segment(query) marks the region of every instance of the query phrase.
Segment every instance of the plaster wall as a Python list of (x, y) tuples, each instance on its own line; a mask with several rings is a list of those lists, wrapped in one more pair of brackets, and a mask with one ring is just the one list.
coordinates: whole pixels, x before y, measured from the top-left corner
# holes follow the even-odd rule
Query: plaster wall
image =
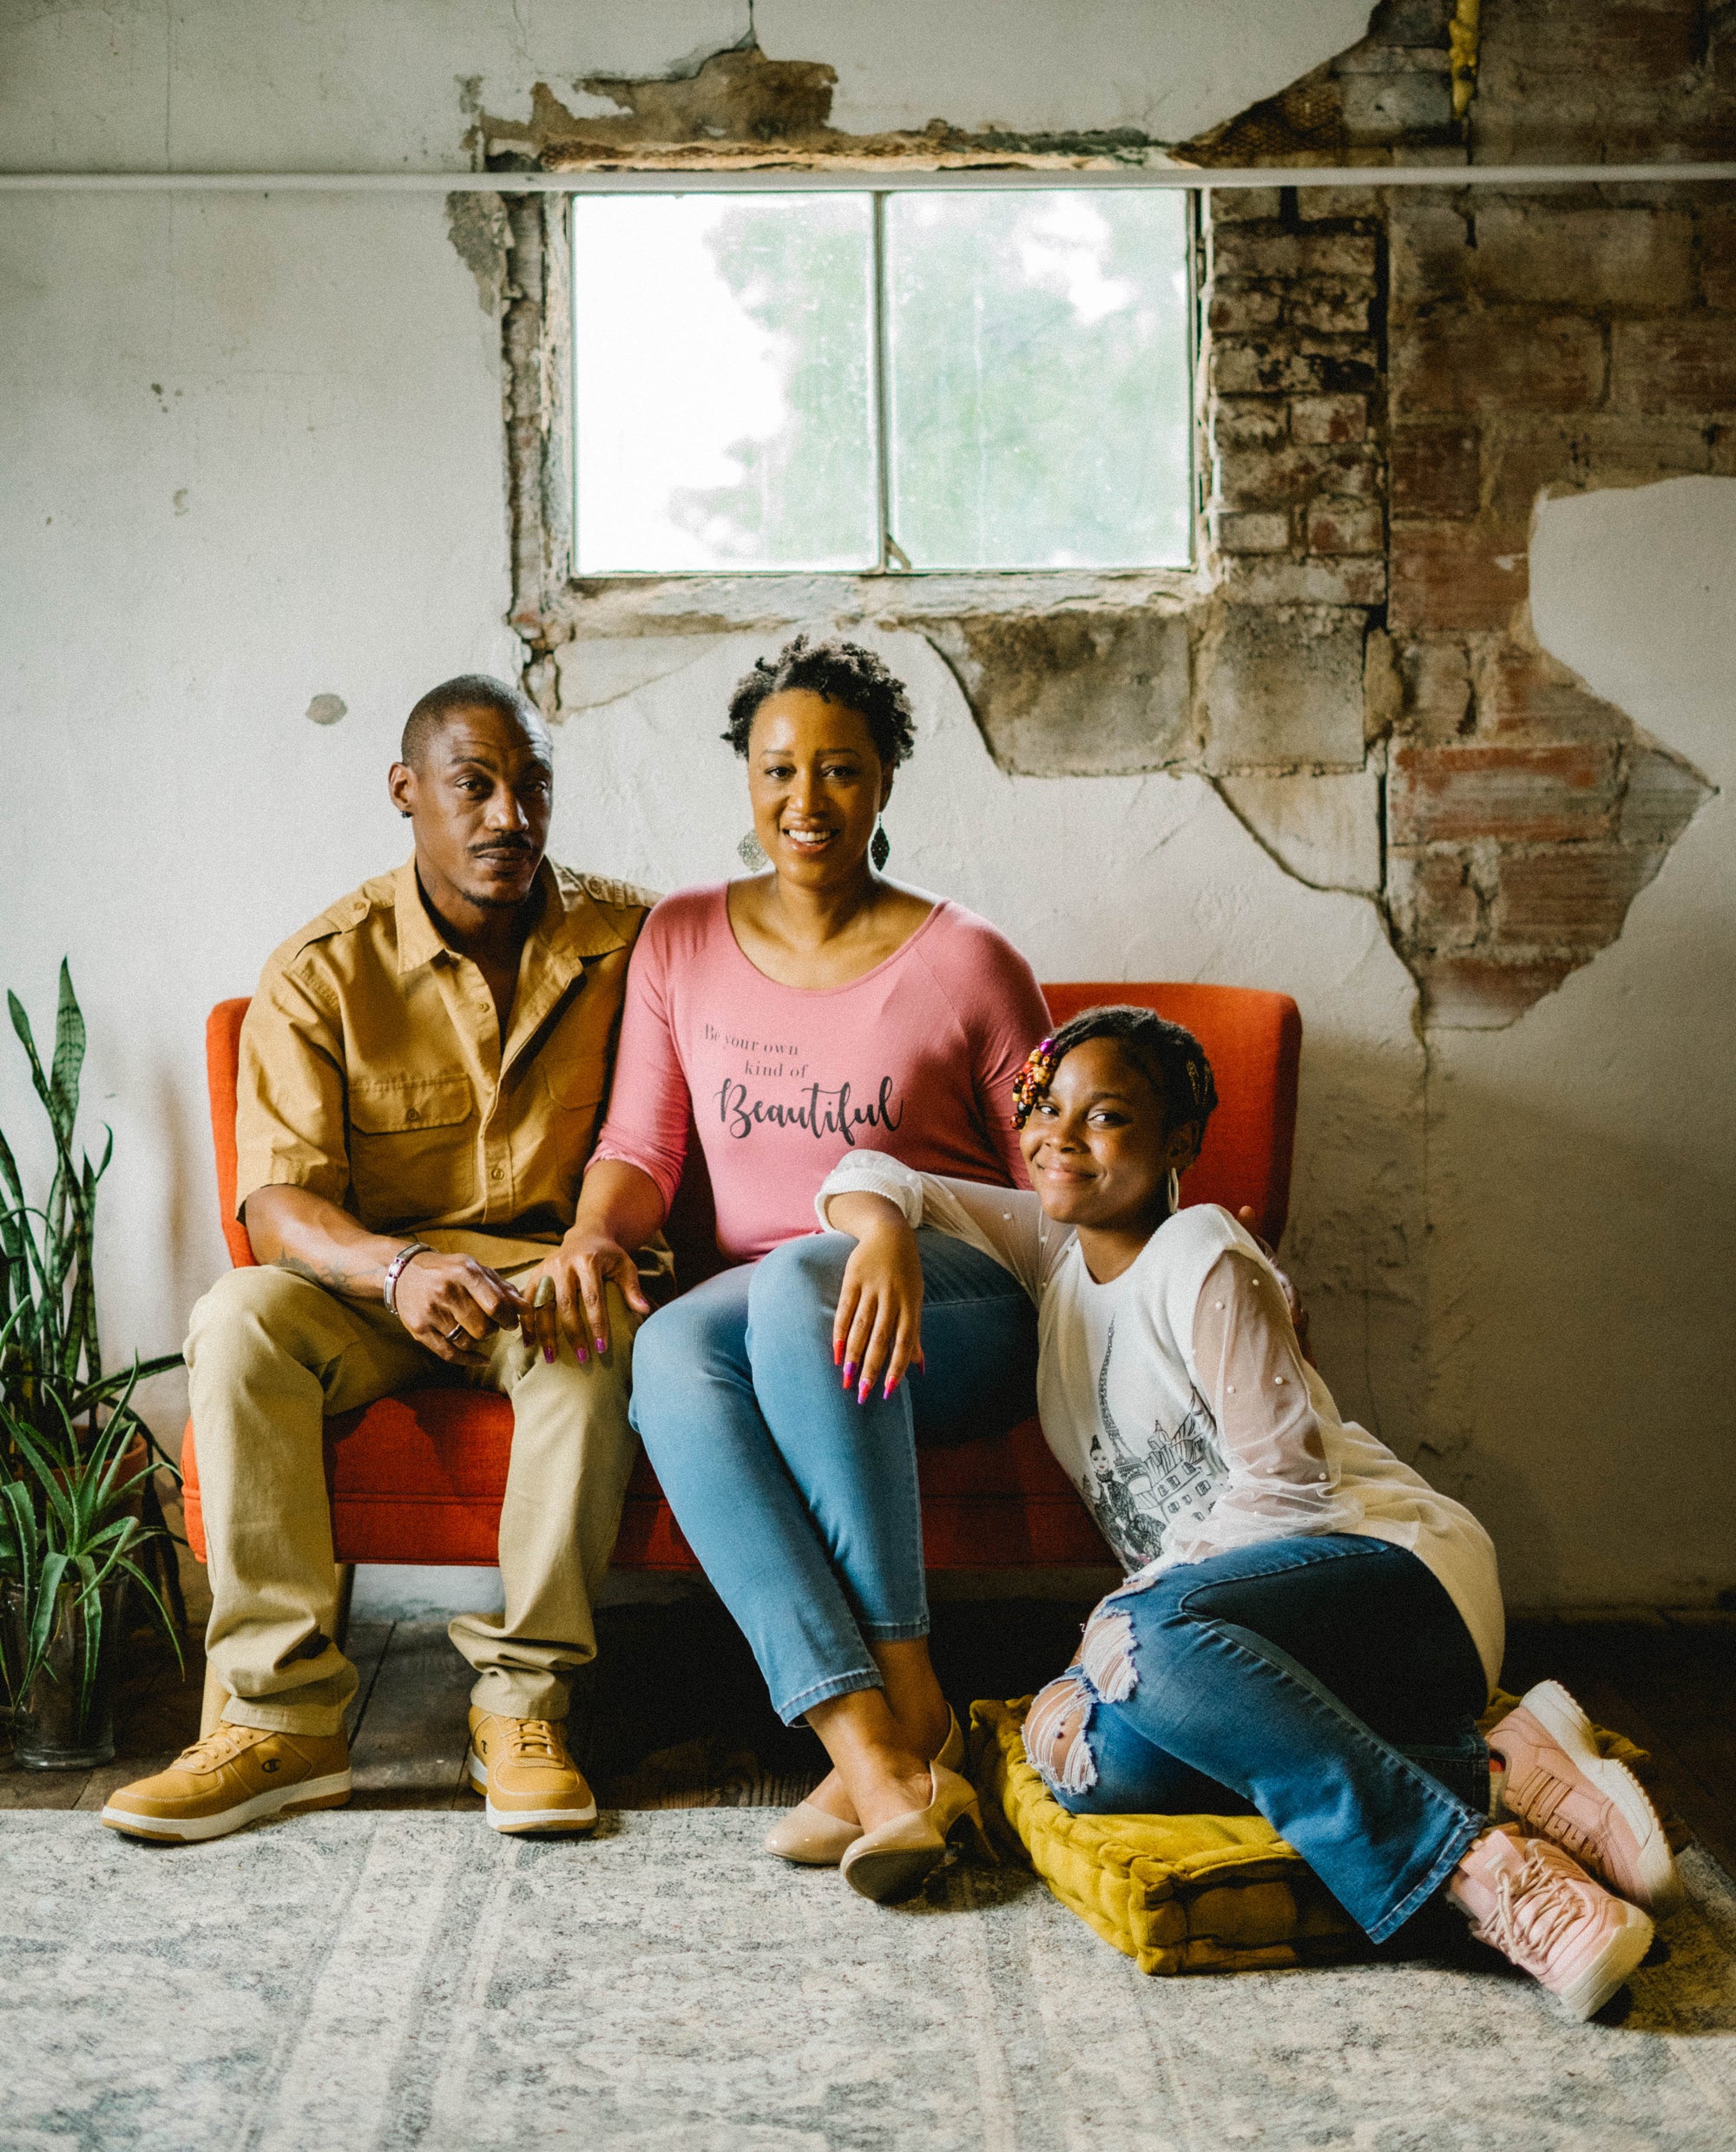
[[(0, 234), (3, 731), (14, 817), (0, 859), (0, 973), (46, 1025), (63, 951), (92, 1020), (87, 1101), (117, 1134), (102, 1218), (104, 1333), (110, 1352), (169, 1346), (220, 1262), (203, 1096), (201, 1023), (212, 1000), (248, 989), (270, 944), (403, 848), (382, 783), (403, 710), (430, 681), (464, 668), (512, 672), (498, 333), (431, 198), (13, 198)], [(1023, 944), (1042, 975), (1207, 977), (1295, 991), (1308, 1040), (1289, 1260), (1311, 1298), (1321, 1361), (1344, 1403), (1486, 1515), (1521, 1601), (1700, 1598), (1733, 1582), (1728, 1518), (1710, 1498), (1731, 1427), (1715, 1379), (1733, 1346), (1709, 1223), (1729, 1189), (1727, 1037), (1706, 1012), (1706, 970), (1736, 938), (1727, 832), (1707, 807), (1635, 904), (1622, 938), (1509, 1030), (1419, 1042), (1414, 989), (1369, 895), (1379, 872), (1309, 872), (1361, 774), (1262, 782), (1336, 789), (1251, 818), (1289, 833), (1269, 852), (1201, 776), (1016, 777), (990, 760), (952, 673), (920, 635), (878, 637), (915, 688), (924, 740), (889, 816), (898, 870), (981, 909)], [(748, 28), (735, 0), (660, 0), (641, 6), (133, 3), (52, 7), (0, 10), (0, 138), (16, 167), (464, 168), (469, 112), (523, 109), (533, 82), (688, 68)], [(832, 61), (838, 127), (1145, 128), (1172, 138), (1226, 117), (1356, 37), (1358, 10), (1246, 0), (1206, 39), (1199, 10), (1112, 0), (1080, 10), (1059, 57), (1049, 0), (1003, 0), (977, 50), (943, 26), (964, 11), (759, 0), (753, 26), (769, 56)], [(1543, 645), (1727, 790), (1732, 715), (1710, 645), (1717, 601), (1687, 604), (1730, 534), (1720, 481), (1682, 509), (1672, 486), (1546, 507), (1535, 615)], [(664, 885), (727, 874), (745, 812), (717, 720), (725, 688), (768, 635), (595, 645), (608, 682), (560, 727), (557, 854)], [(1615, 594), (1644, 569), (1661, 599), (1641, 613), (1575, 582), (1581, 543)], [(0, 1041), (0, 1126), (30, 1132), (38, 1112)], [(150, 1401), (162, 1432), (179, 1425), (174, 1383)], [(319, 695), (346, 705), (332, 723), (305, 714)]]

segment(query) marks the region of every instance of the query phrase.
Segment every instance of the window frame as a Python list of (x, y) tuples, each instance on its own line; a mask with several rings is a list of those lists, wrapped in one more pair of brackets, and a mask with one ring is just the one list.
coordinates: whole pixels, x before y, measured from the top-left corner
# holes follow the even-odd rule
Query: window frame
[[(800, 173), (779, 172), (774, 182), (746, 188), (720, 171), (670, 193), (717, 194), (748, 192), (787, 194), (843, 192), (868, 194), (871, 202), (871, 395), (874, 499), (879, 557), (872, 567), (819, 569), (733, 564), (726, 567), (582, 569), (577, 566), (576, 247), (569, 194), (558, 197), (557, 244), (548, 250), (562, 256), (561, 300), (543, 328), (558, 349), (563, 461), (565, 581), (569, 590), (601, 595), (615, 588), (784, 583), (830, 587), (889, 582), (965, 586), (990, 578), (1032, 585), (1124, 586), (1131, 580), (1158, 580), (1173, 587), (1193, 581), (1200, 565), (1204, 505), (1200, 423), (1204, 225), (1201, 186), (1183, 188), (1184, 312), (1188, 411), (1187, 451), (1188, 558), (1183, 563), (1059, 567), (916, 567), (904, 554), (891, 528), (890, 376), (886, 299), (885, 203), (890, 194), (932, 191), (932, 174), (913, 170), (899, 181), (876, 175), (829, 174), (821, 186)], [(1099, 184), (1108, 174), (1081, 174), (1064, 188), (1042, 184), (1061, 175), (1043, 173), (1016, 184), (999, 174), (969, 191), (1001, 194), (1118, 191)], [(582, 193), (621, 197), (644, 193), (643, 187), (592, 185)]]

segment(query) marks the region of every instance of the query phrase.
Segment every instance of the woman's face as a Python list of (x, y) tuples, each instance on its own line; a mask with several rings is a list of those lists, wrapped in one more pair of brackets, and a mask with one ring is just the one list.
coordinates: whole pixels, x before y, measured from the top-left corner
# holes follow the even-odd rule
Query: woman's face
[(834, 885), (861, 873), (878, 816), (891, 790), (892, 771), (882, 764), (867, 723), (859, 714), (806, 689), (792, 689), (768, 697), (754, 717), (749, 737), (747, 762), (755, 833), (779, 877), (815, 890)]
[(1101, 1231), (1154, 1229), (1167, 1212), (1167, 1173), (1184, 1170), (1197, 1152), (1197, 1131), (1189, 1124), (1167, 1132), (1164, 1104), (1147, 1076), (1126, 1056), (1114, 1039), (1088, 1039), (1063, 1057), (1046, 1093), (1036, 1102), (1021, 1135), (1022, 1151), (1032, 1185), (1049, 1216), (1074, 1227)]

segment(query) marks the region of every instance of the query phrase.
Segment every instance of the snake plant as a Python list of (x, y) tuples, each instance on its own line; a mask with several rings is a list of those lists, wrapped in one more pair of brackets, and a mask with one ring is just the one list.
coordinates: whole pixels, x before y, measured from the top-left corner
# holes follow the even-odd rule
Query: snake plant
[[(132, 1399), (138, 1381), (180, 1365), (180, 1354), (164, 1355), (105, 1372), (100, 1343), (93, 1265), (96, 1190), (113, 1155), (112, 1130), (97, 1162), (72, 1150), (87, 1037), (84, 1022), (65, 962), (62, 963), (53, 1055), (44, 1069), (27, 1013), (15, 993), (7, 995), (10, 1017), (51, 1130), (56, 1163), (45, 1202), (29, 1203), (13, 1148), (0, 1132), (0, 1571), (16, 1609), (12, 1649), (0, 1644), (8, 1692), (15, 1701), (27, 1695), (62, 1622), (76, 1618), (91, 1681), (101, 1647), (101, 1586), (118, 1572), (142, 1586), (154, 1609), (167, 1621), (163, 1594), (183, 1621), (178, 1577), (155, 1484), (157, 1466), (168, 1464)], [(138, 1440), (146, 1445), (145, 1469), (126, 1473), (123, 1460)], [(158, 1573), (155, 1583), (138, 1565), (142, 1555)]]

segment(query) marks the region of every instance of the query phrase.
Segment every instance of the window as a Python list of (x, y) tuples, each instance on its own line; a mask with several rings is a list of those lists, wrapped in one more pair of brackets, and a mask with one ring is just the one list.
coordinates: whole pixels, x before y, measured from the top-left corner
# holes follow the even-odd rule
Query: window
[(575, 571), (581, 575), (790, 570), (1117, 569), (1187, 564), (1192, 543), (1187, 197), (1176, 191), (1082, 189), (575, 196), (574, 202)]

